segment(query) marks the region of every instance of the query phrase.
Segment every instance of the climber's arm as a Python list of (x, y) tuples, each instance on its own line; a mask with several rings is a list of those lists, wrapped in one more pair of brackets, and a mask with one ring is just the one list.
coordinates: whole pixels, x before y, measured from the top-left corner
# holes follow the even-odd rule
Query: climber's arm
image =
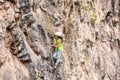
[(58, 48), (58, 46), (60, 43), (60, 39), (58, 39), (58, 42), (56, 46), (56, 44), (51, 46), (54, 46), (52, 47)]
[(52, 45), (53, 47), (58, 48), (58, 46), (56, 45)]

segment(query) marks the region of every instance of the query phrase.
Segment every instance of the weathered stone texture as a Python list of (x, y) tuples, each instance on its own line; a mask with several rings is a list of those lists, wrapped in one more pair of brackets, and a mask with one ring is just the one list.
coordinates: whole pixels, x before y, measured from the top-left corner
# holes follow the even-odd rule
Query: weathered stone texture
[[(120, 80), (120, 0), (0, 0), (0, 80)], [(63, 34), (64, 49), (60, 63), (60, 64), (56, 70), (52, 69), (54, 64), (52, 57), (54, 50), (51, 46), (53, 37), (53, 31), (62, 31), (64, 35)]]

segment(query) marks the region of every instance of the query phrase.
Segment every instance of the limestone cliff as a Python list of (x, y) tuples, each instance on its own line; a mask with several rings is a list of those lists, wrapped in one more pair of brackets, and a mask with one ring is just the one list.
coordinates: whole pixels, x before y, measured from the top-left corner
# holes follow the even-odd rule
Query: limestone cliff
[[(0, 0), (0, 80), (120, 80), (120, 0)], [(62, 31), (64, 35), (63, 34), (64, 44), (64, 50), (61, 59), (60, 64), (54, 72), (53, 66), (54, 62), (52, 58), (54, 51), (53, 47), (51, 46), (53, 42), (53, 32), (58, 30)]]

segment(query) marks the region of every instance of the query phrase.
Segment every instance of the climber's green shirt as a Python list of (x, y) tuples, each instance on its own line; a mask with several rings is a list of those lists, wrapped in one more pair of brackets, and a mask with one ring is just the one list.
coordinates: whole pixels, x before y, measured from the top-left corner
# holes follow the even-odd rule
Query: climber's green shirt
[[(56, 40), (55, 38), (55, 43), (58, 47), (54, 50), (61, 51), (63, 50), (63, 46), (62, 39), (58, 38)], [(58, 40), (60, 40), (60, 44), (58, 44)]]

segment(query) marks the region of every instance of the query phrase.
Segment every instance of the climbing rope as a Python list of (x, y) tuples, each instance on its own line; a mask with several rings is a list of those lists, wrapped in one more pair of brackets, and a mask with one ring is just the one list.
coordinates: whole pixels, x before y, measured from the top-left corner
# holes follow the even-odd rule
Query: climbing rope
[(45, 3), (45, 0), (42, 0), (42, 2), (45, 9), (46, 7), (46, 15), (48, 22), (48, 24), (50, 28), (52, 34), (54, 37), (54, 30), (53, 25), (51, 21), (50, 17), (48, 13), (48, 10)]
[[(46, 9), (46, 16), (48, 21), (48, 24), (50, 28), (50, 30), (52, 32), (52, 34), (54, 36), (54, 28), (52, 23), (49, 14), (48, 14), (48, 10), (45, 3), (45, 0), (42, 0), (43, 6)], [(65, 61), (63, 55), (61, 56), (63, 61), (63, 63)], [(64, 68), (64, 63), (62, 67), (62, 70), (64, 72), (63, 68)], [(55, 40), (55, 38), (53, 38), (53, 45)], [(56, 74), (60, 75), (57, 71)], [(64, 76), (64, 75), (63, 76)], [(65, 78), (65, 77), (64, 77)], [(64, 80), (65, 80), (65, 79)]]

